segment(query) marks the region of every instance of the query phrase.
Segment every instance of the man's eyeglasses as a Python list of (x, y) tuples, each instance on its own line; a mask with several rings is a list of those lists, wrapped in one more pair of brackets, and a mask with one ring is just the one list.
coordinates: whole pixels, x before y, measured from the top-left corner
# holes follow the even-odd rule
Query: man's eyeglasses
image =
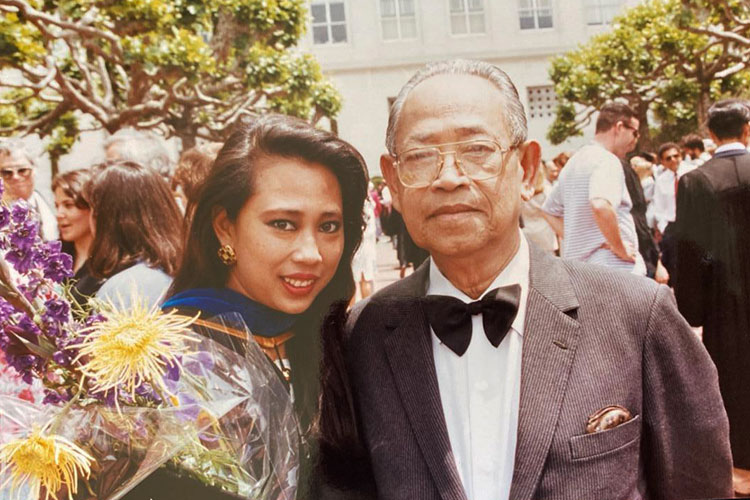
[[(504, 149), (500, 144), (493, 140), (471, 140), (462, 142), (448, 143), (426, 147), (413, 148), (396, 155), (396, 168), (399, 179), (404, 186), (415, 188), (428, 186), (438, 178), (444, 165), (445, 156), (453, 155), (456, 168), (470, 178), (477, 181), (489, 179), (500, 175), (505, 154), (513, 148)], [(442, 149), (447, 147), (453, 147), (447, 151)]]
[(6, 168), (0, 169), (0, 174), (4, 181), (9, 181), (16, 175), (22, 179), (28, 179), (31, 174), (33, 170), (31, 167), (24, 167), (15, 169), (11, 168)]
[(630, 126), (632, 125), (627, 124), (624, 122), (622, 122), (623, 126), (628, 129), (632, 131), (633, 134), (635, 139), (638, 139), (639, 135), (639, 132), (637, 128)]

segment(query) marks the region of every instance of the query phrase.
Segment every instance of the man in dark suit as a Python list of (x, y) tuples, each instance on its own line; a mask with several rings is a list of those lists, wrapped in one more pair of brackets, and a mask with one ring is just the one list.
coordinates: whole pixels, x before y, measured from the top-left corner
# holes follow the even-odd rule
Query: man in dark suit
[[(532, 180), (540, 159), (540, 145), (526, 139), (526, 118), (515, 88), (507, 75), (493, 65), (475, 61), (451, 61), (427, 65), (404, 86), (391, 109), (387, 139), (388, 153), (381, 158), (381, 167), (413, 239), (432, 255), (414, 274), (356, 305), (349, 317), (344, 345), (344, 371), (350, 379), (357, 433), (367, 460), (338, 460), (338, 473), (345, 476), (348, 463), (367, 463), (380, 499), (570, 499), (705, 498), (731, 495), (731, 466), (726, 415), (719, 396), (716, 372), (706, 352), (678, 312), (670, 290), (642, 277), (550, 257), (527, 244), (518, 227), (520, 202), (533, 194)], [(347, 427), (340, 421), (327, 421), (325, 411), (321, 428)], [(330, 410), (332, 397), (324, 392), (323, 407)], [(345, 389), (335, 403), (347, 408)]]
[(677, 244), (677, 269), (675, 279), (675, 291), (679, 308), (691, 325), (703, 327), (703, 341), (717, 367), (721, 392), (730, 422), (730, 437), (733, 456), (735, 491), (750, 496), (750, 357), (750, 155), (747, 150), (750, 133), (750, 110), (747, 103), (739, 100), (726, 100), (714, 104), (708, 111), (708, 128), (718, 147), (712, 159), (680, 179), (678, 187), (676, 224)]

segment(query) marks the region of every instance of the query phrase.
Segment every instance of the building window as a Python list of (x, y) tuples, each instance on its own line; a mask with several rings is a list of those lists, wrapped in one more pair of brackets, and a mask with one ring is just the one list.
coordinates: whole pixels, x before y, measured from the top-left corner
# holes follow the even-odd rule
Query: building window
[(485, 13), (483, 0), (449, 0), (450, 4), (451, 28), (452, 35), (479, 34), (486, 32), (485, 23)]
[(409, 39), (416, 38), (417, 34), (416, 23), (415, 0), (380, 0), (380, 11), (383, 39), (386, 40)]
[(609, 24), (618, 13), (622, 4), (622, 0), (585, 0), (586, 17), (588, 25), (598, 25)]
[(537, 119), (554, 117), (557, 104), (556, 95), (554, 91), (554, 86), (549, 85), (545, 86), (536, 86), (527, 88), (528, 96), (528, 111), (530, 119)]
[(347, 37), (345, 7), (343, 0), (313, 0), (311, 6), (312, 24), (313, 38), (314, 44), (334, 44), (347, 42)]
[(553, 27), (553, 21), (552, 0), (520, 0), (519, 11), (519, 15), (520, 29), (525, 30), (551, 28)]

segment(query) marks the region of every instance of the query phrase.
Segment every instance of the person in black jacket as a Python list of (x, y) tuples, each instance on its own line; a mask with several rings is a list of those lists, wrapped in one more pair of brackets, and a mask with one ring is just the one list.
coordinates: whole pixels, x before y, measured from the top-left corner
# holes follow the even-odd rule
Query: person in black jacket
[(718, 370), (720, 388), (730, 423), (730, 437), (734, 466), (734, 486), (737, 493), (750, 496), (750, 370), (746, 369), (750, 361), (750, 157), (747, 147), (750, 137), (750, 108), (746, 102), (737, 100), (724, 100), (713, 105), (708, 111), (708, 128), (718, 147), (712, 159), (681, 178), (678, 185), (676, 218), (677, 264), (674, 279), (675, 293), (680, 311), (692, 326), (703, 326), (703, 341)]

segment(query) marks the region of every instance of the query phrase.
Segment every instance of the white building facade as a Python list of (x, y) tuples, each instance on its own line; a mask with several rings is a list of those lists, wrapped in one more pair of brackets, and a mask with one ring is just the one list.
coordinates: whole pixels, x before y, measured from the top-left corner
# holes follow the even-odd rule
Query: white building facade
[(527, 112), (529, 137), (541, 143), (544, 159), (550, 159), (560, 151), (575, 149), (590, 139), (593, 131), (558, 146), (552, 146), (546, 138), (547, 131), (554, 118), (556, 102), (548, 72), (550, 58), (572, 49), (603, 30), (615, 15), (638, 0), (310, 0), (310, 28), (301, 48), (314, 53), (325, 73), (342, 93), (343, 107), (338, 119), (339, 134), (360, 150), (367, 161), (371, 174), (379, 174), (379, 157), (385, 150), (384, 139), (390, 102), (410, 76), (426, 62), (454, 58), (481, 59), (497, 65), (507, 73), (515, 83)]

